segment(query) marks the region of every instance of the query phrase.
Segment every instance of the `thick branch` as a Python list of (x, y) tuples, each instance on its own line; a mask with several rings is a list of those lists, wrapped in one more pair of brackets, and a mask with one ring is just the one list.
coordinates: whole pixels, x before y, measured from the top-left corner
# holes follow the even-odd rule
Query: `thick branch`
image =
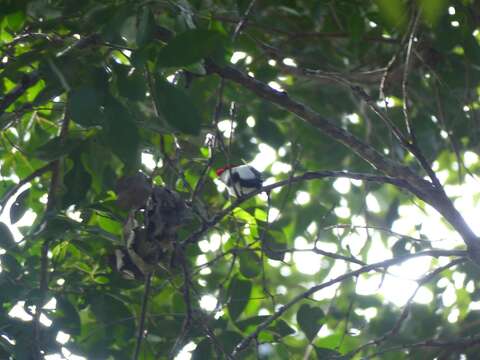
[(224, 67), (220, 67), (211, 62), (208, 62), (208, 68), (211, 72), (216, 73), (222, 77), (233, 81), (247, 88), (262, 98), (266, 99), (290, 112), (295, 114), (300, 118), (349, 148), (375, 168), (388, 176), (407, 181), (419, 189), (416, 189), (426, 195), (432, 190), (431, 184), (418, 176), (409, 168), (389, 159), (384, 156), (374, 148), (347, 131), (322, 116), (309, 107), (301, 103), (290, 98), (287, 93), (275, 90), (266, 84), (251, 77), (229, 66)]
[(212, 72), (243, 86), (261, 97), (294, 114), (350, 149), (382, 173), (405, 182), (409, 190), (418, 197), (435, 208), (455, 229), (462, 237), (469, 248), (471, 258), (480, 266), (480, 241), (470, 228), (461, 215), (455, 208), (450, 200), (443, 191), (438, 189), (433, 185), (419, 176), (411, 169), (387, 158), (371, 146), (319, 114), (307, 106), (290, 98), (287, 93), (278, 91), (230, 66), (220, 67), (210, 61), (207, 61), (207, 68)]

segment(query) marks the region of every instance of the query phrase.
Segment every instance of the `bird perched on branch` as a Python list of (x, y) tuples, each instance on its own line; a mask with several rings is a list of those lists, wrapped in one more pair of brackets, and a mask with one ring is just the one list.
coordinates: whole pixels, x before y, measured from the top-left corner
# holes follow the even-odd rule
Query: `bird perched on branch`
[(249, 165), (241, 165), (237, 166), (233, 165), (228, 165), (217, 170), (216, 173), (220, 180), (226, 184), (230, 194), (237, 197), (241, 197), (254, 191), (262, 188), (262, 183), (263, 181), (262, 174), (253, 167)]

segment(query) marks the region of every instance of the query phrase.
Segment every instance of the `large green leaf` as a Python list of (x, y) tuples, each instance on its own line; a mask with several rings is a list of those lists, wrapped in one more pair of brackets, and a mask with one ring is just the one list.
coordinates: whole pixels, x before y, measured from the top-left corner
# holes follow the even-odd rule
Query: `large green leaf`
[(84, 167), (81, 160), (81, 153), (76, 153), (72, 158), (73, 162), (73, 166), (71, 170), (66, 174), (64, 178), (65, 194), (63, 198), (63, 201), (66, 206), (73, 204), (79, 204), (85, 201), (85, 197), (90, 187), (91, 183), (91, 177)]
[(252, 283), (248, 280), (243, 280), (236, 276), (231, 280), (230, 285), (228, 290), (229, 296), (228, 309), (230, 316), (232, 320), (236, 320), (240, 315), (248, 304), (252, 288)]
[(105, 145), (111, 149), (127, 166), (131, 166), (138, 161), (139, 151), (139, 143), (140, 141), (138, 129), (127, 108), (124, 107), (120, 102), (110, 98), (106, 105), (105, 111), (106, 117), (105, 116), (106, 123), (103, 133), (103, 137), (105, 141)]
[(151, 10), (148, 6), (143, 6), (140, 11), (137, 17), (137, 27), (136, 42), (139, 47), (141, 47), (145, 45), (151, 41), (153, 37), (155, 28), (155, 19)]
[(275, 260), (283, 261), (287, 247), (285, 236), (282, 232), (278, 231), (270, 230), (264, 235), (262, 247), (265, 254), (268, 258)]
[(103, 102), (103, 95), (93, 86), (82, 86), (71, 90), (68, 99), (68, 107), (70, 115), (75, 122), (83, 126), (92, 126), (100, 123), (102, 114), (100, 109)]
[(193, 30), (188, 30), (180, 34), (174, 38), (162, 49), (158, 55), (157, 64), (164, 67), (181, 67), (189, 65), (202, 59), (212, 54), (217, 49), (222, 46), (224, 39), (221, 33), (215, 31), (200, 29)]
[(273, 334), (275, 339), (277, 340), (286, 336), (294, 334), (296, 332), (293, 328), (289, 326), (287, 322), (281, 319), (278, 319), (273, 325), (268, 327), (268, 332), (269, 330)]
[(196, 107), (185, 91), (157, 76), (155, 91), (156, 89), (155, 101), (159, 111), (160, 111), (169, 125), (178, 130), (187, 134), (197, 134), (200, 130), (202, 122), (201, 116)]
[(127, 98), (131, 100), (138, 101), (145, 99), (147, 90), (146, 81), (145, 77), (141, 71), (137, 69), (132, 69), (128, 67), (124, 66), (115, 66), (116, 81), (117, 89), (120, 95)]
[(339, 352), (331, 349), (319, 347), (314, 346), (317, 357), (317, 359), (320, 360), (338, 359), (341, 355)]
[(248, 278), (253, 278), (257, 276), (261, 273), (261, 260), (255, 252), (249, 251), (241, 251), (239, 255), (240, 271), (242, 275)]
[(325, 315), (322, 309), (318, 307), (314, 307), (307, 304), (303, 304), (297, 312), (296, 318), (301, 330), (304, 332), (307, 338), (310, 342), (314, 339), (319, 331), (323, 325)]
[(50, 161), (58, 159), (68, 154), (78, 147), (83, 141), (83, 140), (77, 137), (70, 137), (64, 138), (59, 136), (52, 139), (38, 148), (34, 151), (33, 155), (38, 158), (45, 161)]
[(80, 322), (80, 318), (77, 309), (73, 305), (68, 298), (64, 296), (57, 297), (57, 304), (55, 312), (55, 316), (58, 328), (63, 330), (72, 335), (78, 335), (80, 331), (81, 326)]
[(192, 354), (192, 360), (209, 360), (213, 358), (212, 346), (209, 339), (206, 338), (199, 343), (195, 349)]

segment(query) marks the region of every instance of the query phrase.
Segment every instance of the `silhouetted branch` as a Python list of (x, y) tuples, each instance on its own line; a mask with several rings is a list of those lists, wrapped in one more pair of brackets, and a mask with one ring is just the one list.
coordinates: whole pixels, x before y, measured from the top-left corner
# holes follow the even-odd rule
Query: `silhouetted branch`
[(29, 88), (37, 83), (40, 79), (39, 75), (35, 72), (24, 74), (19, 84), (3, 97), (0, 102), (0, 117), (4, 113), (6, 109), (25, 93)]
[[(296, 296), (290, 301), (284, 305), (262, 323), (257, 326), (256, 330), (242, 340), (236, 347), (233, 354), (235, 356), (248, 347), (251, 341), (258, 337), (260, 332), (269, 326), (273, 322), (279, 318), (290, 308), (302, 300), (325, 288), (329, 287), (337, 283), (340, 283), (346, 280), (364, 273), (381, 268), (385, 269), (391, 266), (399, 264), (407, 260), (423, 256), (432, 256), (431, 250), (398, 257), (364, 266), (354, 271), (347, 273), (318, 285), (312, 287), (308, 290)], [(451, 256), (448, 251), (446, 253), (442, 251), (440, 253), (436, 250), (433, 254), (440, 256)]]
[(138, 329), (135, 349), (134, 353), (132, 357), (133, 360), (137, 360), (140, 354), (141, 346), (145, 331), (145, 325), (146, 313), (151, 286), (151, 282), (153, 274), (152, 273), (148, 273), (145, 278), (144, 290), (143, 295), (141, 311), (139, 319)]

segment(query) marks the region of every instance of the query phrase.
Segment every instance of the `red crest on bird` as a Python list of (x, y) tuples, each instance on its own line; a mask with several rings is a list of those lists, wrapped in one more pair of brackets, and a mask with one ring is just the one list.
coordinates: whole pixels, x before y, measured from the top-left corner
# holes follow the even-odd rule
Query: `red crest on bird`
[(229, 169), (236, 167), (238, 165), (227, 165), (225, 166), (220, 168), (215, 171), (217, 176), (218, 176), (218, 177), (222, 175), (222, 173)]

